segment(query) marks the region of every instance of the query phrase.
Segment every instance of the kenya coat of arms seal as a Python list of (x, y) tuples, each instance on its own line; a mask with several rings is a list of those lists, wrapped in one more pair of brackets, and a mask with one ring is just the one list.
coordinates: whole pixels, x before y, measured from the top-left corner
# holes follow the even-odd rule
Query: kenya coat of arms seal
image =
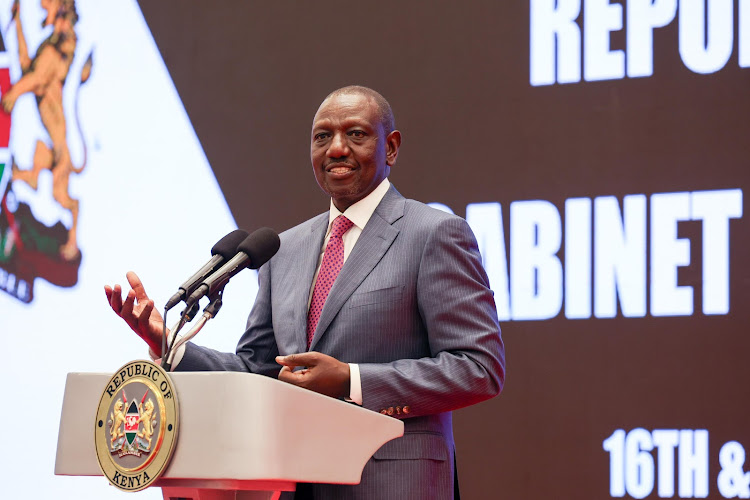
[(98, 407), (95, 424), (95, 442), (98, 461), (102, 472), (114, 486), (124, 491), (139, 491), (151, 485), (162, 474), (169, 462), (175, 446), (178, 428), (178, 404), (174, 387), (166, 372), (160, 366), (148, 361), (133, 361), (120, 368), (110, 380), (104, 390)]

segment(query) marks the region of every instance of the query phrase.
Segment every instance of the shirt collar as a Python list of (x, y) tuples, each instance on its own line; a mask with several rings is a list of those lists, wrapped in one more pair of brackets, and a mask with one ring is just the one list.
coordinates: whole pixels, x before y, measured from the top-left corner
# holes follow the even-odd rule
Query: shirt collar
[[(348, 207), (343, 214), (361, 230), (362, 231), (377, 207), (387, 192), (390, 186), (389, 180), (386, 177), (372, 192), (362, 199)], [(329, 231), (333, 220), (342, 214), (335, 206), (331, 199), (329, 214)]]

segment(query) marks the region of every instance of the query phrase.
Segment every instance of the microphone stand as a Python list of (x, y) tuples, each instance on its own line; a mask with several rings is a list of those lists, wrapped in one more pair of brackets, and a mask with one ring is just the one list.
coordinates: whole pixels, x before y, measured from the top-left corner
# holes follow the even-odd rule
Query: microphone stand
[(171, 363), (164, 361), (170, 359), (169, 356), (172, 353), (175, 340), (179, 331), (183, 328), (186, 323), (192, 321), (198, 312), (200, 304), (196, 303), (182, 311), (180, 319), (170, 331), (172, 340), (167, 347), (166, 322), (167, 309), (165, 307), (164, 320), (164, 331), (162, 337), (162, 368), (167, 372), (171, 371)]
[[(197, 335), (209, 320), (216, 316), (223, 305), (222, 299), (224, 286), (209, 296), (209, 303), (203, 311), (203, 314), (196, 324), (183, 336), (179, 340), (175, 335), (167, 355), (162, 359), (166, 359), (166, 363), (162, 363), (165, 371), (171, 371), (175, 355), (179, 348)], [(199, 309), (197, 301), (191, 309), (194, 309), (193, 318)], [(182, 328), (184, 321), (179, 327)]]

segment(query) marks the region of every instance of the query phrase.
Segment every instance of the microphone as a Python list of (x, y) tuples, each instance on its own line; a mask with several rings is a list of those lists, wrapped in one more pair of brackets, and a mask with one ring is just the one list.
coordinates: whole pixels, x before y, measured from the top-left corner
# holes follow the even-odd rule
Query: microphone
[(257, 269), (269, 260), (278, 250), (280, 246), (280, 240), (278, 234), (270, 228), (260, 228), (252, 233), (237, 246), (237, 253), (219, 269), (201, 283), (189, 297), (186, 301), (188, 308), (204, 296), (211, 295), (221, 290), (232, 277), (247, 267)]
[(240, 228), (229, 233), (218, 241), (211, 249), (212, 258), (203, 266), (179, 287), (178, 292), (173, 295), (167, 302), (165, 306), (165, 310), (171, 309), (181, 301), (186, 300), (202, 282), (222, 265), (226, 261), (230, 259), (237, 254), (238, 246), (243, 240), (247, 238), (248, 233)]

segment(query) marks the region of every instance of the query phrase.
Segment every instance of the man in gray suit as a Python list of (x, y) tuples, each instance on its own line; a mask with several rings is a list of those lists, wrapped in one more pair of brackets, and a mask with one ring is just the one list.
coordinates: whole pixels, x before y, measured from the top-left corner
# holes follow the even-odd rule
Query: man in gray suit
[[(235, 354), (221, 353), (189, 343), (178, 356), (177, 370), (234, 370), (260, 373), (337, 398), (346, 398), (369, 409), (404, 420), (405, 435), (384, 445), (365, 466), (360, 485), (307, 485), (304, 497), (375, 499), (384, 498), (451, 499), (454, 491), (454, 451), (451, 411), (498, 395), (504, 382), (504, 354), (495, 307), (473, 233), (464, 220), (402, 197), (387, 179), (402, 140), (388, 103), (379, 93), (365, 87), (351, 86), (335, 91), (324, 100), (314, 118), (311, 141), (311, 159), (317, 183), (331, 198), (330, 210), (281, 234), (281, 250), (259, 270), (260, 290)], [(132, 288), (123, 303), (119, 285), (104, 288), (112, 308), (148, 343), (155, 354), (160, 354), (162, 321), (134, 272), (127, 275)]]

